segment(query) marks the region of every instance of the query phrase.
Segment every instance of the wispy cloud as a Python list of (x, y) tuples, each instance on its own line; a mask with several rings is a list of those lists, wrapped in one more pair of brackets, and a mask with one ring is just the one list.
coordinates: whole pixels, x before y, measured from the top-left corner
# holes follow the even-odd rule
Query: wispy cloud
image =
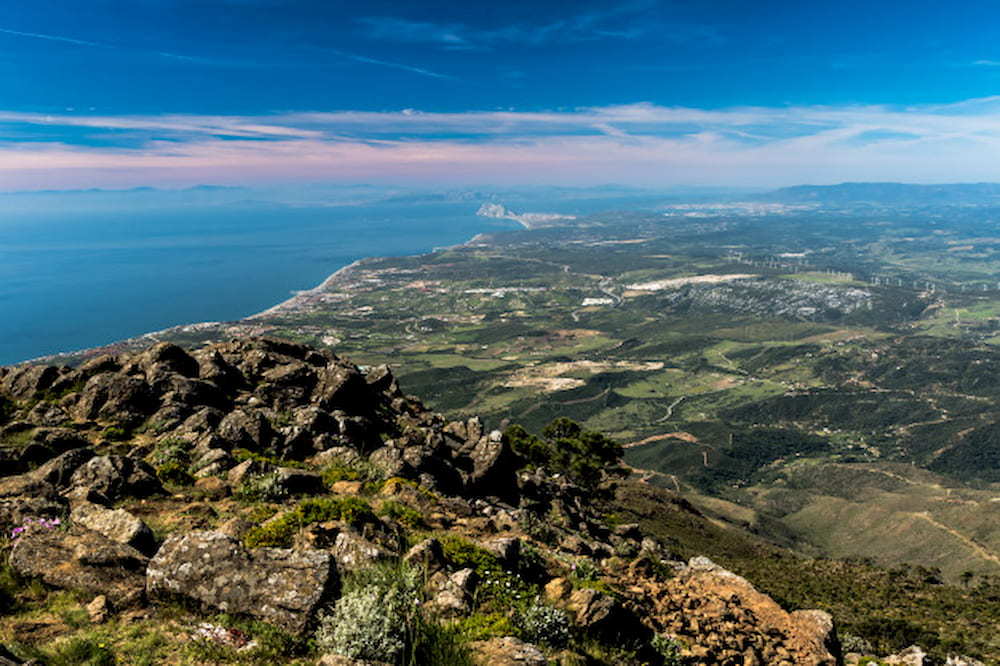
[(606, 40), (628, 40), (654, 34), (658, 39), (677, 42), (694, 41), (720, 43), (724, 40), (714, 27), (675, 21), (666, 22), (650, 13), (660, 5), (654, 0), (633, 0), (597, 10), (586, 11), (541, 23), (515, 23), (488, 28), (479, 28), (459, 23), (436, 23), (389, 16), (370, 16), (356, 19), (370, 37), (377, 40), (428, 44), (449, 50), (483, 50), (506, 44), (540, 46), (551, 43), (575, 43)]
[(992, 67), (1000, 67), (1000, 60), (982, 59), (971, 62), (972, 66)]
[[(230, 184), (291, 180), (469, 183), (473, 182), (582, 184), (615, 181), (649, 185), (682, 184), (777, 185), (850, 180), (945, 181), (1000, 181), (1000, 96), (952, 104), (906, 107), (860, 106), (753, 107), (704, 109), (637, 104), (580, 109), (568, 112), (507, 112), (427, 113), (411, 110), (381, 113), (359, 111), (287, 113), (259, 116), (137, 116), (49, 115), (0, 112), (0, 127), (7, 140), (0, 144), (0, 189), (214, 182)], [(122, 135), (129, 139), (116, 145), (113, 138)], [(107, 138), (95, 147), (94, 136)]]
[(55, 35), (31, 32), (26, 32), (8, 29), (0, 28), (0, 33), (26, 38), (67, 43), (75, 45), (102, 48), (116, 48), (107, 44)]
[(454, 77), (429, 70), (424, 68), (398, 63), (333, 49), (322, 49), (325, 51), (336, 54), (351, 61), (385, 67), (409, 72), (432, 78), (441, 79), (453, 79)]

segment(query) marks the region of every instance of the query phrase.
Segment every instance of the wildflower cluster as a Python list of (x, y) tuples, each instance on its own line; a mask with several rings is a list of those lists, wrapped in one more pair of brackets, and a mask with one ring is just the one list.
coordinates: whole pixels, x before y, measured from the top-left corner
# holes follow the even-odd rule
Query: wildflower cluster
[(561, 648), (566, 646), (570, 639), (570, 624), (568, 615), (560, 609), (546, 605), (536, 598), (533, 603), (515, 616), (514, 623), (522, 637), (530, 642), (544, 644), (554, 648)]
[(49, 519), (43, 518), (28, 518), (22, 525), (15, 528), (10, 532), (10, 538), (16, 540), (27, 532), (45, 530), (51, 530), (60, 527), (62, 521), (58, 518)]

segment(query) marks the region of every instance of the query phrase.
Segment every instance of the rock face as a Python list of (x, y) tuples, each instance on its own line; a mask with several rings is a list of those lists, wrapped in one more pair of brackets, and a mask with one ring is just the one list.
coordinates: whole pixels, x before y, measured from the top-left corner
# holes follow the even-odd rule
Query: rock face
[(837, 666), (840, 651), (831, 616), (823, 611), (797, 611), (789, 614), (769, 597), (759, 592), (746, 580), (714, 564), (705, 557), (693, 558), (688, 566), (672, 579), (650, 591), (655, 601), (655, 616), (665, 633), (678, 637), (688, 646), (685, 656), (706, 663), (725, 665)]
[(336, 579), (331, 555), (321, 551), (262, 548), (249, 551), (233, 538), (218, 532), (193, 532), (168, 538), (149, 565), (147, 580), (148, 594), (153, 598), (181, 597), (197, 601), (209, 607), (232, 613), (245, 613), (280, 626), (293, 633), (300, 633), (306, 629), (319, 605), (331, 592)]
[(21, 576), (38, 577), (51, 586), (87, 592), (94, 595), (105, 595), (114, 607), (120, 608), (140, 603), (143, 599), (147, 558), (135, 549), (112, 540), (96, 532), (74, 525), (68, 530), (31, 531), (18, 538), (11, 552), (10, 564)]

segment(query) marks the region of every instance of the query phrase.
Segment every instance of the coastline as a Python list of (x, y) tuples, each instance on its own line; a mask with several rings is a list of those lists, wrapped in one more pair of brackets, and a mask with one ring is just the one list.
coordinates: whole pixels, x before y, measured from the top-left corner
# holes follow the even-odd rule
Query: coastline
[(272, 314), (279, 312), (285, 307), (293, 303), (302, 296), (321, 292), (334, 284), (336, 280), (349, 274), (363, 263), (369, 261), (381, 258), (383, 257), (364, 257), (340, 268), (328, 276), (318, 285), (310, 289), (298, 291), (289, 298), (274, 305), (264, 310), (247, 316), (237, 321), (246, 321), (260, 319)]
[[(373, 255), (358, 259), (336, 270), (317, 285), (309, 289), (297, 291), (290, 297), (264, 310), (231, 321), (209, 321), (184, 323), (122, 339), (102, 345), (44, 355), (9, 364), (11, 367), (36, 364), (49, 364), (61, 362), (77, 362), (81, 359), (105, 353), (118, 353), (134, 345), (145, 346), (159, 341), (159, 337), (182, 331), (193, 331), (236, 326), (244, 323), (259, 324), (269, 316), (277, 314), (298, 301), (302, 297), (319, 293), (331, 287), (339, 280), (349, 276), (364, 264), (370, 262), (402, 255)], [(479, 232), (467, 240), (454, 245), (437, 247), (427, 254), (483, 242), (490, 232)], [(518, 221), (527, 229), (523, 222)]]
[[(244, 325), (264, 325), (267, 318), (292, 307), (303, 298), (326, 291), (340, 280), (349, 277), (363, 265), (378, 260), (407, 255), (371, 255), (356, 260), (336, 270), (317, 285), (309, 289), (296, 291), (290, 297), (263, 310), (237, 319), (226, 321), (207, 321), (183, 323), (121, 339), (102, 345), (48, 354), (9, 364), (13, 366), (60, 363), (78, 363), (87, 358), (106, 353), (114, 354), (137, 347), (142, 347), (160, 341), (161, 337), (177, 333), (216, 330), (220, 332)], [(494, 231), (482, 231), (462, 242), (448, 246), (439, 246), (428, 252), (414, 254), (431, 254), (450, 249), (485, 243), (491, 234), (515, 229), (503, 229)], [(511, 217), (478, 216), (513, 222), (525, 230), (531, 231), (537, 228), (527, 220)], [(575, 219), (571, 216), (541, 214), (549, 219)]]

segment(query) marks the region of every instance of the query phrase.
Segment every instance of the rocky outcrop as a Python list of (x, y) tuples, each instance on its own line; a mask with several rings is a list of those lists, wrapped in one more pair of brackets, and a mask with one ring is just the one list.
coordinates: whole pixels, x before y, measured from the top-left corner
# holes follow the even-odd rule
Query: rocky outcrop
[(799, 611), (788, 613), (769, 597), (757, 591), (748, 581), (716, 565), (705, 557), (694, 559), (673, 578), (664, 583), (645, 583), (645, 593), (654, 603), (654, 618), (663, 633), (680, 639), (686, 646), (683, 655), (699, 663), (724, 665), (837, 666), (840, 652), (832, 618), (823, 611)]
[[(585, 487), (538, 464), (528, 467), (499, 431), (490, 432), (478, 418), (450, 422), (404, 394), (386, 366), (364, 370), (330, 353), (283, 341), (248, 338), (191, 351), (161, 343), (140, 354), (100, 357), (79, 368), (0, 372), (0, 397), (15, 406), (3, 430), (19, 445), (0, 448), (0, 529), (33, 526), (17, 538), (10, 560), (18, 574), (105, 599), (88, 610), (97, 623), (126, 606), (179, 597), (225, 613), (249, 615), (302, 635), (326, 604), (336, 602), (339, 572), (350, 574), (399, 557), (421, 575), (421, 612), (436, 621), (475, 613), (484, 595), (540, 594), (552, 617), (605, 644), (635, 644), (637, 659), (657, 661), (651, 647), (654, 633), (678, 639), (690, 664), (834, 664), (839, 653), (830, 616), (814, 610), (788, 613), (741, 578), (706, 561), (673, 562), (667, 549), (632, 523), (609, 528), (594, 498), (610, 495), (617, 480), (606, 474), (598, 485)], [(546, 664), (541, 648), (508, 636), (473, 645), (480, 664)], [(173, 534), (160, 546), (141, 517), (163, 516)], [(517, 605), (489, 610), (513, 624)], [(70, 529), (34, 528), (54, 524), (57, 517)], [(578, 564), (591, 570), (582, 579)], [(680, 571), (665, 581), (663, 571)]]
[(293, 633), (301, 633), (308, 626), (321, 603), (333, 590), (336, 579), (331, 555), (322, 551), (263, 548), (247, 550), (235, 539), (219, 532), (193, 532), (169, 537), (149, 565), (146, 587), (151, 598), (186, 598), (224, 612), (248, 614), (279, 626)]

